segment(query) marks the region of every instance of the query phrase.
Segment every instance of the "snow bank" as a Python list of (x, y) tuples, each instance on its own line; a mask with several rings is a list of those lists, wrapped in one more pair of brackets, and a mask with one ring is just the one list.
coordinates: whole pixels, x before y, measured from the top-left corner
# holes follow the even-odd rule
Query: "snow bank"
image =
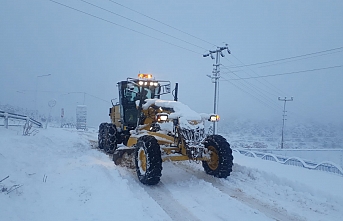
[[(147, 196), (145, 201), (151, 205), (149, 209), (143, 201), (138, 199), (134, 192), (130, 191), (128, 181), (122, 178), (109, 157), (103, 153), (91, 148), (89, 140), (96, 140), (96, 132), (79, 132), (73, 129), (55, 129), (41, 130), (36, 136), (21, 136), (20, 132), (0, 128), (0, 180), (8, 176), (10, 177), (0, 183), (0, 206), (0, 214), (1, 220), (19, 221), (24, 220), (116, 220), (153, 220), (168, 219), (165, 213)], [(16, 185), (22, 185), (21, 187), (7, 194), (7, 190)]]
[(321, 171), (310, 170), (305, 168), (288, 165), (284, 165), (274, 162), (254, 158), (243, 156), (242, 154), (234, 153), (235, 161), (245, 166), (245, 168), (251, 168), (250, 170), (258, 171), (258, 173), (265, 173), (264, 176), (272, 180), (277, 183), (286, 183), (287, 185), (299, 190), (300, 191), (305, 191), (309, 192), (314, 195), (320, 194), (324, 196), (332, 198), (336, 198), (343, 203), (343, 191), (340, 190), (343, 185), (343, 177), (338, 175)]
[[(306, 218), (306, 220), (340, 220), (343, 215), (343, 211), (341, 207), (343, 204), (343, 191), (341, 190), (343, 185), (343, 178), (337, 175), (320, 171), (316, 171), (294, 166), (284, 165), (274, 162), (244, 156), (234, 152), (235, 164), (232, 175), (229, 180), (244, 191), (249, 192), (249, 195), (254, 195), (256, 198), (269, 204), (276, 204), (285, 209), (290, 213), (298, 214)], [(245, 179), (240, 179), (242, 174), (248, 175)]]

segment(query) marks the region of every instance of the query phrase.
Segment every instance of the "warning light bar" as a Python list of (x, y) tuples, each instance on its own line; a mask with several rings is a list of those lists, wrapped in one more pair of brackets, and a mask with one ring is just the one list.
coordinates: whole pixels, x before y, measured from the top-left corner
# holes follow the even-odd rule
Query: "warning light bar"
[(140, 73), (139, 75), (138, 73), (138, 78), (143, 79), (152, 79), (152, 74), (144, 74)]

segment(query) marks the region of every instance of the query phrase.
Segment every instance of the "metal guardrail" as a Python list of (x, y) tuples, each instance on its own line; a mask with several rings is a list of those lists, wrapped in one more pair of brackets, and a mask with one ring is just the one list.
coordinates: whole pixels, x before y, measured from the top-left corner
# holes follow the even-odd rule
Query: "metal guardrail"
[(43, 127), (42, 123), (39, 122), (27, 116), (23, 115), (10, 113), (2, 111), (0, 111), (0, 118), (4, 118), (4, 124), (5, 128), (8, 128), (9, 125), (8, 120), (11, 119), (16, 119), (26, 121), (26, 123), (30, 123), (29, 122), (41, 128)]
[(333, 173), (343, 176), (343, 169), (339, 166), (334, 163), (327, 161), (326, 161), (319, 163), (310, 162), (297, 157), (292, 157), (288, 158), (288, 157), (274, 155), (274, 154), (251, 151), (239, 149), (232, 150), (241, 154), (249, 157), (253, 157), (276, 162), (287, 165), (297, 166), (313, 170), (319, 170), (321, 171)]

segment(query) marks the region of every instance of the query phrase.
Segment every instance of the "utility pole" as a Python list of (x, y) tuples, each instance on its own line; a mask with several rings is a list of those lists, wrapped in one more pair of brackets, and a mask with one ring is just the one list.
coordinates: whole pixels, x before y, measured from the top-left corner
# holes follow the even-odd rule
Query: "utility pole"
[[(219, 89), (220, 68), (220, 56), (224, 58), (224, 54), (222, 52), (223, 50), (227, 50), (227, 51), (230, 55), (231, 53), (226, 44), (226, 46), (224, 47), (217, 47), (217, 49), (212, 51), (211, 49), (209, 52), (209, 53), (203, 55), (203, 57), (207, 57), (210, 56), (213, 60), (214, 58), (213, 54), (216, 54), (216, 59), (215, 64), (213, 64), (214, 67), (212, 72), (212, 76), (210, 75), (206, 75), (212, 79), (212, 83), (216, 84), (215, 85), (214, 98), (214, 114), (217, 114), (218, 107)], [(216, 134), (217, 132), (216, 123), (218, 122), (213, 122), (213, 134)]]
[(284, 101), (283, 117), (282, 133), (281, 145), (281, 149), (283, 149), (284, 139), (284, 132), (285, 120), (287, 120), (286, 118), (287, 114), (286, 116), (286, 109), (285, 111), (286, 106), (286, 102), (289, 101), (293, 101), (293, 97), (290, 98), (292, 99), (287, 99), (287, 97), (286, 97), (283, 99), (282, 100), (279, 96), (278, 99), (280, 101)]

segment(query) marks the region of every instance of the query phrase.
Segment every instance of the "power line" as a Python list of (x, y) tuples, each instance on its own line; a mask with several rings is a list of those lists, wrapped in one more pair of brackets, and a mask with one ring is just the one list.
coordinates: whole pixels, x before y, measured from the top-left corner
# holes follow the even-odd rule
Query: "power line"
[[(197, 54), (201, 54), (200, 53), (174, 44), (169, 42), (138, 31), (102, 18), (91, 14), (69, 6), (63, 4), (52, 0), (50, 0), (50, 1), (79, 12), (98, 19), (129, 30), (143, 35), (154, 39), (165, 43)], [(171, 26), (151, 17), (145, 15), (139, 12), (122, 5), (116, 2), (109, 0), (112, 2), (144, 16), (169, 27), (176, 30), (195, 38), (210, 44), (215, 45), (207, 41), (201, 39), (193, 35), (189, 34)], [(184, 42), (189, 43), (181, 39), (172, 36), (143, 24), (135, 21), (131, 19), (117, 14), (113, 12), (100, 7), (85, 1), (82, 2), (84, 2), (99, 8), (101, 9), (117, 15), (143, 26), (167, 35), (171, 37), (175, 38)], [(337, 50), (339, 50), (343, 48), (343, 47), (339, 47), (341, 48), (330, 49), (325, 51), (312, 53), (304, 55), (295, 56), (290, 58), (279, 59), (277, 60), (267, 62), (269, 63), (270, 63), (282, 60), (298, 58), (317, 54), (322, 53), (333, 53), (337, 53)], [(249, 78), (241, 78), (237, 79), (228, 79), (231, 80), (238, 80), (251, 79)], [(236, 67), (240, 67), (251, 66), (254, 64), (249, 64), (251, 65), (247, 65), (235, 66)], [(253, 78), (264, 78), (267, 76), (259, 76), (257, 77), (250, 77)], [(203, 48), (202, 47), (194, 45), (195, 46), (201, 48)], [(233, 55), (238, 61), (239, 59)], [(286, 74), (291, 74), (289, 73), (283, 73)], [(255, 63), (256, 65), (260, 63)], [(280, 74), (278, 75), (282, 75), (284, 74)], [(269, 83), (268, 81), (265, 82)]]
[[(324, 55), (335, 53), (341, 52), (336, 50), (342, 50), (343, 48), (343, 47), (338, 47), (336, 48), (330, 49), (322, 51), (311, 53), (310, 53), (303, 55), (295, 56), (292, 58), (297, 57), (308, 56), (312, 55), (317, 54), (317, 56), (313, 56), (311, 57), (323, 56), (319, 53), (327, 53)], [(258, 82), (278, 93), (286, 94), (281, 90), (282, 89), (276, 87), (264, 78), (262, 78), (267, 84), (262, 83), (259, 79), (257, 79)], [(253, 77), (255, 78), (260, 78), (260, 75), (259, 75), (253, 70), (249, 67), (251, 65), (246, 65), (239, 59), (234, 55), (232, 55), (233, 57), (241, 63), (240, 67), (246, 67), (252, 72), (259, 77)], [(252, 77), (250, 74), (243, 70), (242, 71), (246, 73), (251, 77)], [(289, 58), (284, 58), (287, 59), (291, 59)], [(303, 58), (301, 59), (305, 59), (307, 58)], [(234, 66), (237, 67), (239, 66)], [(270, 60), (269, 62), (271, 62)], [(225, 72), (224, 73), (225, 75)], [(242, 78), (241, 79), (242, 81)]]
[(119, 3), (112, 0), (109, 0), (109, 1), (122, 7), (134, 12), (150, 19), (154, 21), (164, 25), (168, 27), (178, 31), (182, 33), (192, 37), (209, 44), (213, 46), (217, 46), (216, 45), (211, 43), (211, 42), (204, 40), (198, 37), (181, 30), (170, 25), (160, 21), (156, 19), (142, 13), (133, 9), (123, 5)]
[(314, 56), (307, 57), (291, 60), (286, 61), (273, 64), (268, 64), (261, 66), (257, 67), (259, 68), (263, 68), (277, 65), (293, 62), (303, 60), (309, 59), (317, 57), (329, 55), (337, 53), (343, 52), (343, 51), (332, 51), (334, 52), (329, 52), (324, 54), (312, 55)]
[[(82, 11), (71, 7), (69, 6), (64, 5), (60, 3), (58, 4), (60, 4), (69, 8), (71, 8), (77, 11), (84, 13), (93, 17), (95, 16), (88, 13)], [(80, 0), (86, 3), (90, 4), (96, 7), (101, 8), (101, 9), (112, 13), (112, 12), (97, 6), (90, 3), (86, 1)], [(96, 16), (95, 17), (99, 19), (103, 20), (105, 20)], [(105, 21), (109, 22), (108, 20)], [(119, 25), (119, 26), (123, 27), (120, 25)], [(54, 2), (56, 1), (52, 1)], [(117, 23), (116, 25), (118, 25)], [(59, 2), (56, 2), (57, 3)]]
[[(108, 0), (111, 2), (127, 9), (134, 12), (139, 14), (152, 20), (167, 26), (171, 28), (181, 32), (183, 33), (191, 36), (198, 39), (210, 44), (215, 45), (211, 43), (202, 39), (200, 39), (197, 37), (193, 35), (191, 35), (178, 29), (171, 26), (158, 20), (151, 17), (135, 10), (121, 4), (112, 0)], [(265, 85), (263, 85), (267, 87), (269, 86)], [(238, 58), (235, 59), (239, 60)]]
[(263, 64), (271, 63), (281, 61), (293, 59), (303, 57), (319, 54), (323, 53), (330, 52), (343, 49), (343, 47), (337, 47), (339, 48), (335, 48), (322, 51), (301, 55), (285, 58), (279, 59), (268, 61), (255, 63), (251, 64), (236, 66), (231, 67), (231, 68), (235, 68), (244, 67), (253, 66)]
[[(217, 113), (218, 105), (217, 99), (219, 96), (219, 92), (218, 94), (219, 89), (219, 85), (220, 71), (219, 67), (221, 66), (220, 61), (220, 54), (223, 58), (224, 56), (225, 55), (221, 52), (226, 49), (229, 53), (230, 54), (231, 53), (226, 45), (226, 47), (217, 47), (217, 50), (209, 51), (209, 53), (202, 56), (205, 57), (211, 56), (212, 60), (214, 58), (213, 54), (216, 54), (216, 61), (214, 65), (213, 76), (208, 76), (212, 78), (213, 83), (215, 83), (215, 87), (214, 104), (214, 111), (215, 115)], [(223, 79), (232, 84), (239, 89), (244, 92), (255, 98), (257, 100), (264, 104), (270, 108), (271, 108), (278, 111), (279, 107), (275, 103), (271, 103), (276, 106), (278, 108), (272, 107), (269, 103), (265, 102), (258, 97), (252, 94), (231, 82), (227, 81), (224, 77)], [(216, 125), (214, 122), (213, 127), (213, 132), (215, 135), (216, 131)], [(263, 96), (265, 96), (264, 94), (260, 92)], [(268, 100), (268, 96), (266, 99)]]
[[(268, 94), (272, 96), (275, 96), (268, 93), (268, 92), (254, 85), (250, 82), (246, 80), (243, 80), (243, 83), (245, 83), (244, 87), (248, 87), (252, 89), (253, 90), (254, 90), (262, 97), (267, 101), (273, 104), (273, 105), (277, 105), (274, 103), (272, 103), (273, 99), (269, 97), (268, 98)], [(232, 72), (236, 77), (241, 78), (238, 75)]]
[(105, 19), (92, 14), (86, 12), (72, 7), (61, 3), (53, 0), (48, 0), (52, 2), (60, 5), (73, 10), (87, 15), (92, 17), (106, 22), (120, 27), (126, 29), (140, 34), (154, 39), (165, 43), (182, 49), (197, 54), (202, 54), (190, 49), (185, 48), (166, 41), (152, 36), (141, 32), (127, 27), (116, 23)]
[(88, 2), (84, 0), (80, 0), (83, 2), (100, 9), (115, 15), (130, 21), (145, 27), (160, 33), (173, 38), (179, 40), (183, 42), (199, 48), (207, 50), (204, 48), (195, 44), (192, 43), (184, 40), (180, 38), (174, 36), (159, 30), (151, 27), (142, 23), (138, 22), (134, 20), (121, 15), (114, 12), (101, 7), (89, 2)]
[[(271, 93), (267, 91), (258, 87), (257, 86), (252, 84), (248, 81), (244, 79), (242, 79), (237, 73), (236, 75), (236, 71), (232, 71), (226, 67), (228, 70), (228, 72), (223, 72), (223, 74), (229, 74), (229, 73), (234, 75), (240, 79), (241, 79), (246, 83), (255, 89), (260, 91), (264, 91), (264, 92), (269, 94)], [(266, 87), (268, 87), (267, 85), (263, 84), (263, 82), (257, 81), (262, 84)], [(274, 96), (275, 96), (275, 94), (271, 95)], [(248, 73), (244, 71), (244, 72), (248, 74)], [(225, 67), (224, 65), (221, 66)]]
[[(270, 83), (270, 82), (265, 79), (262, 79), (267, 83), (263, 83), (259, 80), (257, 80), (258, 82), (262, 84), (266, 87), (267, 87), (273, 91), (278, 93), (279, 95), (281, 91), (282, 95), (283, 94), (285, 93), (282, 91), (274, 85)], [(232, 55), (234, 58), (242, 64), (245, 65), (243, 62), (234, 55)], [(251, 72), (258, 76), (259, 76), (258, 74), (249, 67), (248, 67)], [(249, 73), (243, 70), (246, 73), (250, 76), (251, 76)], [(229, 62), (231, 62), (230, 60)]]
[(264, 78), (277, 76), (288, 75), (300, 73), (303, 73), (317, 71), (330, 69), (339, 68), (343, 67), (343, 65), (336, 65), (338, 66), (333, 66), (321, 68), (306, 70), (291, 72), (277, 74), (267, 75), (252, 77), (239, 78), (233, 79), (227, 79), (230, 80), (244, 80), (249, 79)]
[[(337, 47), (339, 48), (335, 48), (322, 51), (295, 56), (287, 58), (279, 59), (271, 61), (263, 62), (256, 63), (254, 64), (235, 66), (235, 68), (238, 67), (244, 67), (251, 66), (255, 65), (262, 64), (270, 63), (280, 61), (292, 59), (309, 56), (313, 55), (322, 56), (317, 54), (330, 52), (333, 53), (337, 53), (337, 50), (339, 50), (343, 49), (343, 47)], [(160, 21), (142, 13), (121, 4), (112, 0), (108, 0), (111, 2), (141, 15), (157, 22), (167, 26), (173, 29), (181, 32), (188, 35), (207, 43), (215, 45), (205, 40), (199, 38), (195, 36), (185, 32)], [(274, 90), (276, 89), (279, 92), (277, 93), (281, 92), (283, 93), (280, 89), (275, 87), (274, 85), (269, 82), (265, 80), (269, 85), (273, 86)], [(253, 73), (254, 73), (259, 77), (253, 77), (256, 78), (261, 78), (264, 76), (260, 76), (250, 69)], [(269, 86), (265, 84), (258, 80), (260, 83), (267, 87)], [(237, 57), (233, 55), (233, 57), (234, 57), (243, 64)], [(243, 80), (245, 79), (239, 78)], [(248, 72), (243, 71), (246, 73)]]
[(231, 82), (223, 77), (221, 78), (225, 79), (223, 80), (231, 84), (236, 87), (240, 90), (254, 98), (265, 105), (272, 109), (276, 111), (280, 111), (279, 110), (272, 106), (267, 103), (259, 98), (253, 94), (243, 89), (232, 82)]
[[(257, 82), (261, 84), (267, 88), (268, 88), (272, 91), (274, 92), (274, 96), (278, 96), (281, 92), (281, 94), (285, 94), (285, 93), (265, 79), (262, 79), (265, 81), (263, 82), (258, 79), (257, 78)], [(261, 76), (259, 75), (253, 70), (249, 67), (248, 68), (249, 70), (257, 76)], [(233, 57), (241, 63), (243, 64), (243, 62), (235, 56), (233, 54)], [(240, 70), (242, 71), (250, 76), (252, 76), (251, 74), (244, 70)], [(228, 67), (227, 69), (229, 69)], [(225, 72), (224, 73), (225, 75)]]
[(96, 96), (93, 95), (86, 92), (84, 92), (85, 94), (97, 99), (104, 101), (104, 102), (108, 103), (108, 100), (105, 100)]
[[(40, 90), (36, 92), (52, 93), (59, 94), (59, 95), (63, 95), (75, 93), (82, 93), (90, 96), (94, 98), (98, 99), (107, 103), (109, 102), (109, 101), (96, 96), (88, 93), (86, 92), (75, 92), (59, 91), (44, 90)], [(35, 92), (37, 90), (21, 90), (19, 91), (15, 91), (19, 93), (31, 92)]]

